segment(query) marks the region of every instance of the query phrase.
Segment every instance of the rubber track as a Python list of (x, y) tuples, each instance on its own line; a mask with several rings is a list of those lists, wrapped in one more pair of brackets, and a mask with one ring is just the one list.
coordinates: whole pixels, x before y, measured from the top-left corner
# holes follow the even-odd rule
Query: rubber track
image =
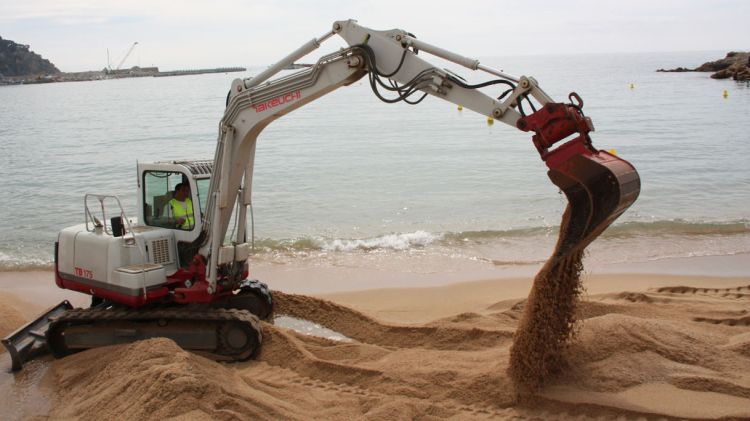
[(218, 333), (222, 323), (233, 322), (247, 323), (257, 334), (258, 346), (238, 354), (226, 354), (226, 350), (222, 349), (222, 338), (218, 338), (219, 349), (211, 353), (219, 359), (241, 361), (255, 356), (259, 350), (262, 342), (262, 331), (258, 317), (245, 310), (231, 309), (206, 309), (205, 307), (187, 306), (173, 309), (164, 309), (142, 310), (124, 308), (106, 309), (89, 308), (85, 309), (79, 308), (68, 311), (63, 315), (51, 321), (47, 335), (47, 342), (54, 355), (65, 355), (69, 352), (55, 350), (53, 344), (58, 343), (51, 335), (60, 335), (66, 326), (58, 330), (58, 325), (65, 323), (72, 325), (85, 324), (90, 322), (113, 321), (124, 321), (137, 322), (163, 320), (171, 320), (185, 322), (215, 322)]

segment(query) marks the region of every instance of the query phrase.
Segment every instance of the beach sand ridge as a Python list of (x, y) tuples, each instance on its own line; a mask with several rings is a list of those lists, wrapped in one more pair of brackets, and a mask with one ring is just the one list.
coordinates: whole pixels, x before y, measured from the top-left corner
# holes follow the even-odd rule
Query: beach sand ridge
[(210, 419), (540, 419), (576, 418), (581, 419), (741, 419), (750, 417), (750, 323), (746, 322), (750, 300), (748, 281), (729, 288), (662, 287), (644, 291), (610, 293), (585, 296), (578, 307), (575, 339), (566, 349), (561, 367), (536, 396), (519, 401), (507, 371), (514, 332), (527, 300), (509, 299), (425, 323), (395, 323), (382, 321), (362, 311), (321, 298), (277, 292), (278, 312), (306, 319), (339, 332), (351, 340), (337, 341), (308, 335), (270, 324), (264, 324), (264, 346), (257, 360), (236, 364), (221, 364), (184, 351), (165, 338), (85, 351), (52, 363), (47, 377), (54, 401), (50, 418), (151, 419), (199, 420)]

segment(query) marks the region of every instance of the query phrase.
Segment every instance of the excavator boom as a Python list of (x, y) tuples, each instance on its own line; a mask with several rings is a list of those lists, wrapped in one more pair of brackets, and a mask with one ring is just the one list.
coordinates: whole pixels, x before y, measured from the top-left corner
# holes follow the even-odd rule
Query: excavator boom
[[(215, 176), (212, 180), (207, 210), (210, 229), (206, 231), (200, 254), (207, 258), (209, 288), (214, 288), (221, 267), (231, 263), (220, 259), (222, 244), (236, 202), (240, 203), (236, 244), (245, 242), (245, 208), (250, 204), (255, 148), (258, 135), (272, 121), (340, 87), (367, 76), (374, 94), (385, 102), (404, 102), (416, 104), (429, 95), (467, 108), (521, 130), (533, 132), (532, 142), (548, 167), (550, 180), (565, 193), (569, 201), (569, 226), (563, 229), (565, 246), (557, 250), (563, 254), (582, 249), (595, 238), (635, 201), (640, 190), (640, 180), (634, 166), (617, 156), (594, 148), (589, 133), (594, 130), (591, 120), (583, 114), (583, 102), (577, 94), (570, 93), (570, 103), (556, 102), (541, 89), (534, 77), (516, 77), (483, 65), (479, 61), (429, 44), (402, 30), (377, 31), (361, 26), (354, 20), (334, 22), (332, 31), (307, 43), (254, 78), (234, 81), (228, 97), (227, 107), (219, 129), (219, 140), (214, 162)], [(314, 50), (332, 35), (340, 35), (351, 47), (321, 58), (312, 68), (275, 80), (270, 80), (277, 72)], [(428, 53), (470, 69), (490, 75), (494, 79), (472, 85), (448, 70), (440, 69), (424, 59), (422, 53)], [(495, 86), (505, 89), (499, 96), (491, 96), (479, 89)]]

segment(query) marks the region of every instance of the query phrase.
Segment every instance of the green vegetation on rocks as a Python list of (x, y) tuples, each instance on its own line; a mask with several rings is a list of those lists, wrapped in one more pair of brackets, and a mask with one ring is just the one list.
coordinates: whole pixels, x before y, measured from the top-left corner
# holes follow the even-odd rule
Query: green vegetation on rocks
[(12, 41), (4, 39), (0, 36), (0, 76), (8, 77), (38, 75), (48, 75), (60, 73), (60, 70), (48, 60), (30, 50), (28, 45), (18, 44)]

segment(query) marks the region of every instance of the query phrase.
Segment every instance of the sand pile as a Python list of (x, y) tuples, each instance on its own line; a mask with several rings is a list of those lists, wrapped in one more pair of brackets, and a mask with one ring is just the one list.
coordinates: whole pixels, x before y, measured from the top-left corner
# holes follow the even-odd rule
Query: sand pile
[(739, 368), (741, 363), (733, 351), (719, 348), (715, 344), (725, 341), (723, 335), (697, 330), (687, 322), (653, 320), (618, 314), (609, 314), (589, 319), (583, 324), (577, 339), (568, 349), (568, 359), (572, 368), (567, 370), (568, 376), (575, 376), (577, 384), (590, 390), (603, 391), (616, 391), (642, 383), (672, 381), (685, 375), (707, 375), (712, 372), (731, 372), (733, 367)]
[[(666, 290), (661, 292), (609, 294), (580, 301), (576, 315), (580, 328), (575, 340), (562, 351), (568, 366), (543, 387), (532, 401), (517, 402), (515, 386), (507, 374), (511, 354), (512, 330), (531, 305), (521, 299), (426, 324), (406, 325), (383, 323), (359, 311), (328, 301), (306, 296), (276, 293), (280, 313), (311, 319), (354, 339), (349, 342), (339, 342), (307, 335), (269, 324), (263, 324), (264, 345), (257, 360), (238, 364), (220, 364), (181, 350), (169, 340), (161, 339), (86, 351), (52, 363), (50, 385), (55, 394), (51, 418), (142, 420), (146, 419), (215, 420), (295, 419), (540, 419), (593, 418), (660, 414), (678, 418), (750, 418), (750, 326), (741, 322), (747, 313), (750, 295), (726, 295), (721, 292), (701, 294)], [(722, 320), (717, 323), (697, 320)]]
[(51, 372), (58, 386), (58, 404), (53, 412), (53, 417), (75, 417), (83, 419), (164, 419), (189, 412), (206, 415), (212, 418), (221, 418), (221, 414), (240, 410), (246, 414), (266, 414), (266, 404), (259, 404), (250, 399), (237, 400), (230, 397), (241, 395), (248, 387), (232, 369), (183, 350), (169, 339), (153, 339), (127, 345), (101, 348), (73, 355), (63, 360), (56, 361)]
[[(700, 314), (734, 314), (735, 319), (740, 320), (747, 311), (748, 299), (719, 298), (719, 293), (707, 300), (696, 297), (674, 297), (669, 294), (650, 293), (641, 295), (643, 299), (631, 304), (611, 306), (619, 311), (592, 317), (583, 321), (576, 337), (565, 352), (568, 366), (552, 384), (541, 392), (543, 397), (570, 402), (602, 405), (645, 414), (667, 414), (680, 418), (725, 418), (747, 419), (750, 415), (750, 339), (750, 329), (742, 324), (726, 325), (702, 322)], [(615, 294), (607, 300), (630, 300), (632, 295)]]
[(485, 418), (502, 414), (495, 402), (510, 403), (510, 395), (500, 396), (497, 390), (485, 390), (488, 385), (509, 391), (509, 382), (501, 380), (494, 362), (502, 352), (494, 348), (478, 354), (482, 364), (466, 366), (459, 363), (466, 357), (460, 352), (387, 348), (365, 343), (342, 343), (304, 335), (265, 324), (264, 331), (265, 345), (257, 361), (239, 364), (220, 364), (182, 350), (167, 339), (154, 339), (133, 344), (90, 350), (54, 362), (51, 374), (57, 395), (51, 417), (91, 419), (208, 419), (399, 419)]

